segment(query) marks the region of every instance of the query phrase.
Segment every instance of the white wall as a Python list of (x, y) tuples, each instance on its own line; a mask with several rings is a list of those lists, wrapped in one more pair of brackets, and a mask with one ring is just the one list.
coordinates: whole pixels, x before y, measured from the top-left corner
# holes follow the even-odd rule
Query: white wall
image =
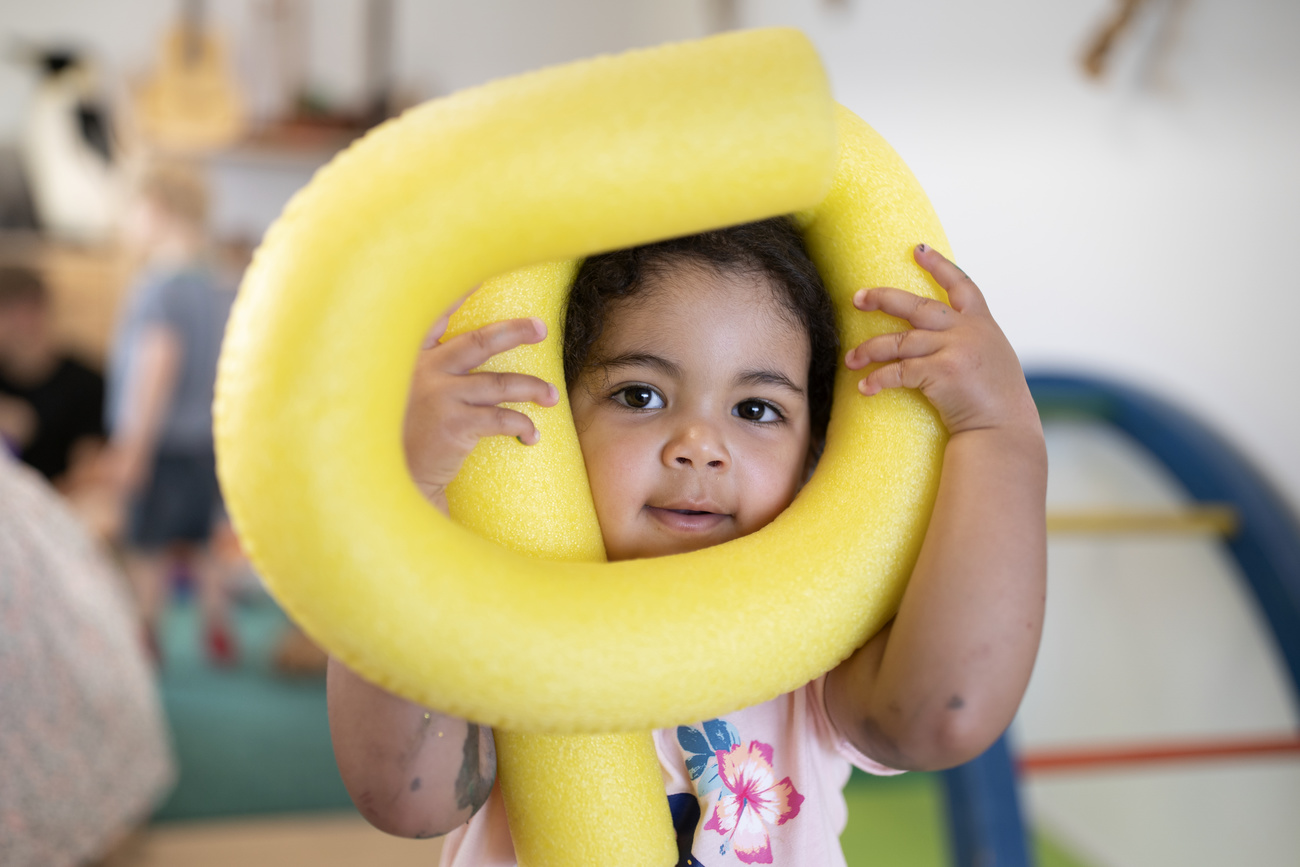
[[(1281, 486), (1292, 503), (1300, 506), (1300, 389), (1290, 378), (1300, 362), (1300, 271), (1293, 263), (1294, 240), (1300, 232), (1300, 51), (1300, 6), (1288, 0), (1150, 0), (1152, 14), (1130, 41), (1119, 43), (1115, 75), (1102, 87), (1083, 79), (1077, 60), (1086, 38), (1116, 3), (1101, 0), (1059, 4), (1018, 0), (827, 3), (823, 0), (747, 0), (740, 5), (743, 26), (786, 24), (803, 28), (823, 52), (838, 99), (880, 130), (910, 164), (933, 200), (962, 266), (980, 283), (1027, 368), (1068, 367), (1112, 376), (1152, 389), (1195, 411), (1245, 449)], [(1153, 61), (1153, 23), (1179, 5), (1183, 11), (1163, 62)]]

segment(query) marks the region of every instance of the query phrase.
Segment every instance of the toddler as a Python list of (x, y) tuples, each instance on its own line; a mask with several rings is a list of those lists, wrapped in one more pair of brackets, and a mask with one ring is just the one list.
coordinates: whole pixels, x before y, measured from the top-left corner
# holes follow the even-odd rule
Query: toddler
[[(853, 306), (906, 319), (915, 328), (849, 347), (842, 360), (852, 371), (883, 362), (859, 381), (863, 401), (888, 387), (920, 388), (950, 431), (937, 500), (916, 566), (895, 619), (831, 672), (794, 692), (716, 719), (653, 733), (684, 864), (844, 864), (837, 840), (848, 817), (841, 791), (853, 765), (873, 774), (952, 767), (981, 754), (1010, 723), (1029, 678), (1041, 628), (1044, 599), (1046, 455), (1039, 420), (1017, 359), (971, 279), (924, 243), (914, 258), (949, 293), (950, 305), (887, 287), (860, 290)], [(787, 508), (813, 470), (824, 439), (839, 348), (831, 305), (792, 221), (779, 218), (592, 257), (580, 269), (568, 304), (563, 339), (566, 384), (609, 560), (660, 556), (703, 548), (755, 532)], [(331, 659), (329, 674), (330, 725), (340, 771), (359, 810), (383, 831), (417, 838), (447, 833), (443, 865), (514, 865), (496, 774), (491, 730), (422, 708), (380, 690)], [(499, 403), (557, 404), (557, 387), (529, 375), (473, 373), (490, 356), (545, 339), (544, 325), (530, 318), (498, 322), (440, 343), (446, 317), (435, 328), (416, 368), (404, 432), (409, 466), (424, 496), (446, 512), (445, 489), (480, 436), (507, 435), (534, 445), (540, 436), (526, 414)]]
[(128, 248), (143, 261), (143, 268), (123, 303), (108, 362), (106, 413), (109, 427), (112, 476), (124, 509), (124, 558), (144, 621), (146, 639), (154, 656), (159, 657), (156, 629), (165, 602), (169, 570), (183, 563), (195, 576), (204, 624), (204, 642), (211, 662), (232, 666), (237, 659), (225, 590), (237, 566), (217, 556), (211, 542), (226, 527), (215, 472), (211, 409), (220, 342), (234, 294), (233, 283), (212, 266), (206, 231), (208, 204), (206, 183), (196, 166), (158, 159), (142, 171), (123, 221), (123, 238)]

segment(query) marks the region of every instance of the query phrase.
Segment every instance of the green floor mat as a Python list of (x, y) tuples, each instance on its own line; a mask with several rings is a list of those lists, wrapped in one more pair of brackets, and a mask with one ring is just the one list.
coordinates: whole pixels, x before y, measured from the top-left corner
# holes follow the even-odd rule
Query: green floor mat
[[(850, 816), (841, 841), (848, 867), (946, 867), (951, 863), (940, 776), (935, 774), (912, 773), (890, 778), (874, 777), (855, 771), (845, 791)], [(1088, 867), (1046, 835), (1037, 831), (1033, 841), (1037, 867)]]
[(850, 815), (841, 842), (849, 867), (875, 867), (879, 865), (905, 865), (909, 867), (943, 867), (948, 864), (947, 833), (937, 780), (927, 774), (908, 774), (888, 779), (871, 778), (856, 772), (844, 791)]

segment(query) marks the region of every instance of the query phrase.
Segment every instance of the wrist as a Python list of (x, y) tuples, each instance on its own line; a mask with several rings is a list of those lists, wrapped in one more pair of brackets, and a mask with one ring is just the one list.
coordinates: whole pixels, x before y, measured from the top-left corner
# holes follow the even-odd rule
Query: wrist
[(986, 456), (997, 458), (1005, 462), (1011, 462), (1030, 470), (1046, 472), (1047, 460), (1045, 441), (1040, 420), (1036, 412), (1028, 416), (1008, 418), (996, 425), (965, 430), (951, 434), (947, 448), (950, 453), (957, 453), (968, 450), (977, 451)]
[(1042, 425), (1037, 406), (1027, 386), (1022, 384), (1021, 388), (1014, 388), (999, 395), (995, 400), (991, 400), (983, 410), (971, 413), (966, 418), (966, 424), (949, 425), (951, 438), (979, 434), (1010, 442), (1029, 444), (1043, 440)]

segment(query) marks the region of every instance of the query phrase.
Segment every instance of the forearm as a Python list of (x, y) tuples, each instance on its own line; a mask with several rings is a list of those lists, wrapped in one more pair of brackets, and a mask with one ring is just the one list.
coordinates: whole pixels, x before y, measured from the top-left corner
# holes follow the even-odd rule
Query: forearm
[(113, 432), (112, 443), (128, 470), (129, 483), (135, 484), (152, 456), (166, 417), (181, 365), (183, 349), (177, 336), (167, 328), (155, 327), (146, 332), (141, 338), (137, 359), (125, 396), (121, 426)]
[(953, 436), (947, 446), (939, 491), (926, 538), (897, 615), (888, 632), (870, 642), (831, 676), (840, 724), (874, 756), (894, 766), (919, 769), (951, 766), (974, 757), (991, 743), (1011, 721), (1028, 682), (1041, 633), (1046, 573), (1045, 512), (1046, 454), (1037, 417), (1024, 414), (1022, 422), (1002, 428), (967, 431)]
[(380, 830), (400, 836), (423, 838), (444, 834), (467, 821), (487, 799), (495, 778), (496, 756), (490, 728), (430, 711), (371, 684), (331, 657), (327, 677), (329, 721), (336, 760), (346, 787), (359, 811)]
[[(327, 685), (331, 736), (339, 769), (351, 797), (362, 814), (379, 829), (401, 836), (424, 837), (446, 833), (467, 821), (488, 798), (496, 775), (495, 744), (490, 728), (424, 708), (372, 685), (331, 657)], [(528, 416), (498, 404), (525, 400), (552, 407), (559, 401), (558, 391), (538, 378), (508, 373), (475, 373), (475, 369), (495, 355), (525, 343), (537, 343), (545, 337), (545, 326), (536, 318), (501, 321), (443, 341), (451, 310), (427, 334), (414, 372), (403, 427), (403, 446), (410, 476), (425, 498), (445, 515), (448, 511), (446, 490), (480, 437), (506, 434), (534, 443), (539, 435)]]

